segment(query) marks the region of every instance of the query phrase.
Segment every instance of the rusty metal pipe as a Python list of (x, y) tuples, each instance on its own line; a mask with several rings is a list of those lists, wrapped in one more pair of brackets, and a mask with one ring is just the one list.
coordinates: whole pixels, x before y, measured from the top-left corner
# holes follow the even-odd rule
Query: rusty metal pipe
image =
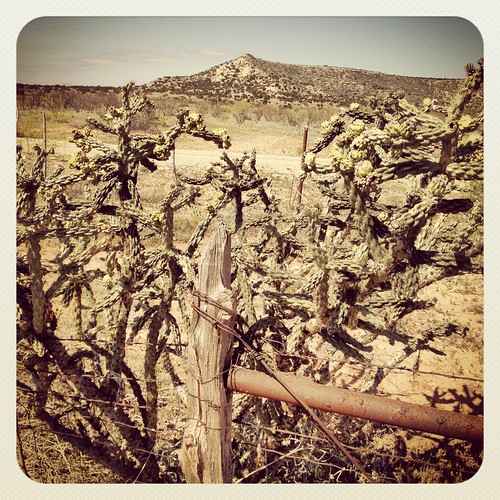
[[(316, 383), (306, 378), (289, 373), (279, 372), (279, 375), (292, 390), (312, 408), (328, 411), (434, 434), (480, 443), (483, 439), (483, 417), (475, 416), (433, 408), (386, 398), (378, 396)], [(285, 402), (293, 404), (299, 404), (280, 382), (265, 373), (234, 366), (228, 375), (228, 388), (233, 391)]]

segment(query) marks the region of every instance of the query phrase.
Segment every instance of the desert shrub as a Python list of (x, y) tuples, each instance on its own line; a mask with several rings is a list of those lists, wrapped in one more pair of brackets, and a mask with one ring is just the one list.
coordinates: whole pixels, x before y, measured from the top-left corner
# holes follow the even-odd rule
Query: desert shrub
[[(50, 152), (38, 148), (33, 167), (27, 168), (21, 149), (18, 153), (18, 239), (20, 246), (18, 277), (19, 346), (20, 360), (33, 376), (33, 380), (20, 383), (27, 396), (35, 395), (34, 414), (47, 428), (126, 480), (140, 475), (143, 481), (160, 480), (159, 459), (152, 454), (156, 443), (158, 400), (156, 368), (176, 350), (168, 347), (167, 341), (180, 343), (178, 321), (170, 313), (174, 300), (184, 304), (183, 292), (192, 276), (188, 255), (194, 254), (207, 226), (205, 221), (196, 227), (186, 255), (173, 248), (173, 212), (192, 202), (198, 195), (196, 187), (184, 192), (178, 184), (168, 188), (158, 211), (145, 214), (136, 184), (139, 168), (156, 169), (155, 160), (167, 160), (178, 136), (188, 134), (210, 141), (222, 148), (230, 145), (225, 131), (209, 132), (204, 126), (200, 115), (183, 110), (178, 115), (177, 125), (156, 137), (131, 133), (131, 126), (135, 115), (151, 106), (150, 100), (133, 93), (131, 85), (125, 87), (122, 107), (109, 109), (104, 121), (89, 118), (89, 123), (98, 130), (117, 138), (117, 148), (113, 149), (94, 138), (90, 128), (74, 132), (73, 140), (80, 149), (69, 162), (70, 173), (62, 166), (46, 177), (43, 166)], [(127, 344), (145, 325), (150, 331), (143, 360), (144, 384), (126, 363)], [(69, 309), (72, 327), (61, 334), (52, 306), (56, 300)], [(68, 198), (69, 188), (81, 183), (86, 186), (83, 199)], [(160, 246), (145, 249), (143, 242), (155, 233), (159, 236)], [(59, 242), (55, 256), (47, 262), (41, 253), (55, 246), (50, 242)], [(91, 264), (102, 251), (106, 253), (105, 261), (94, 270)], [(129, 332), (128, 324), (140, 304), (140, 313)], [(77, 391), (77, 399), (66, 395), (68, 385)], [(125, 387), (135, 403), (124, 403)], [(62, 369), (62, 378), (46, 375)], [(59, 337), (75, 340), (67, 347)]]
[(242, 124), (249, 119), (250, 119), (252, 110), (252, 105), (245, 101), (238, 101), (228, 107), (228, 111), (236, 120), (238, 124)]

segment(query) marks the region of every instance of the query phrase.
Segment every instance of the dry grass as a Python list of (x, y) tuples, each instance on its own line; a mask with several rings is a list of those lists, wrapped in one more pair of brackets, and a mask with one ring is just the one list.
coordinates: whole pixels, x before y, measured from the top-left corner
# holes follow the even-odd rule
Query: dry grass
[[(346, 437), (348, 444), (357, 448), (370, 448), (362, 456), (367, 460), (375, 460), (381, 477), (389, 476), (400, 482), (456, 482), (467, 479), (480, 465), (481, 452), (459, 443), (455, 443), (344, 418), (324, 417)], [(404, 318), (408, 334), (417, 335), (438, 322), (451, 322), (469, 330), (465, 337), (449, 337), (441, 339), (436, 346), (446, 352), (446, 358), (428, 353), (419, 355), (419, 370), (482, 379), (482, 321), (483, 311), (482, 280), (480, 276), (468, 274), (445, 279), (421, 291), (422, 297), (431, 296), (439, 298), (432, 310), (416, 311)], [(45, 483), (120, 482), (119, 478), (86, 457), (33, 419), (29, 412), (31, 395), (20, 390), (18, 404), (19, 433), (26, 470), (32, 479)], [(271, 124), (262, 120), (249, 122), (243, 127), (231, 120), (209, 118), (209, 128), (228, 127), (234, 144), (238, 146), (234, 154), (255, 149), (262, 154), (299, 156), (302, 137), (302, 127)], [(182, 480), (178, 458), (183, 425), (184, 404), (167, 371), (159, 369), (157, 373), (159, 386), (159, 404), (158, 450), (163, 450), (166, 482), (178, 482)], [(294, 480), (310, 481), (317, 477), (325, 481), (345, 480), (338, 475), (346, 474), (348, 479), (355, 476), (327, 467), (331, 452), (318, 448), (314, 463), (311, 452), (281, 461), (275, 468), (263, 468), (263, 474), (249, 475), (249, 481)], [(395, 372), (384, 380), (379, 391), (420, 404), (435, 404), (432, 400), (436, 386), (435, 376), (411, 375), (404, 372)], [(482, 401), (482, 383), (464, 385), (460, 380), (450, 380), (440, 384), (442, 406), (449, 409), (459, 400), (466, 412), (479, 412)], [(165, 196), (167, 186), (174, 181), (170, 162), (165, 162), (157, 172), (141, 174), (139, 187), (146, 212), (153, 211)], [(48, 144), (56, 146), (56, 154), (50, 159), (49, 170), (59, 164), (65, 164), (74, 147), (60, 141), (71, 129), (83, 126), (83, 115), (72, 114), (65, 123), (50, 123)], [(292, 196), (295, 180), (289, 171), (278, 171), (271, 165), (265, 165), (262, 172), (272, 180), (274, 194), (283, 201), (283, 208), (293, 212), (288, 203)], [(202, 216), (185, 207), (177, 215), (176, 246), (182, 247)], [(141, 343), (145, 338), (139, 334), (125, 359), (136, 375), (142, 370), (144, 353)], [(405, 193), (398, 181), (388, 187), (383, 202), (401, 205)], [(57, 308), (61, 331), (71, 331), (71, 315), (59, 304)], [(360, 374), (347, 371), (338, 373), (338, 383), (353, 387)], [(314, 205), (319, 196), (311, 182), (307, 182), (304, 194), (305, 204)], [(178, 374), (182, 375), (185, 370), (183, 353), (169, 356)], [(40, 128), (27, 126), (28, 114), (21, 114), (20, 125), (32, 136), (41, 137)], [(203, 143), (189, 139), (178, 143), (179, 150), (203, 147)], [(234, 451), (238, 455), (240, 480), (245, 476), (244, 450), (239, 449)], [(55, 254), (57, 242), (52, 241), (42, 249), (47, 257)], [(423, 461), (411, 466), (394, 456), (402, 453), (406, 457)], [(380, 339), (385, 354), (390, 356), (392, 346), (388, 339)], [(206, 188), (199, 198), (202, 206), (214, 193)], [(176, 164), (177, 168), (194, 175), (197, 167)], [(30, 149), (35, 139), (18, 138), (18, 142)], [(402, 368), (413, 368), (416, 360), (408, 358)], [(103, 260), (92, 261), (94, 267), (103, 267)], [(27, 374), (20, 371), (18, 377), (21, 382)], [(237, 427), (236, 434), (246, 436), (244, 431)], [(387, 453), (389, 458), (373, 454), (373, 450), (380, 454)], [(447, 402), (450, 395), (455, 397), (455, 401)], [(453, 468), (440, 467), (445, 462)], [(74, 194), (80, 196), (83, 192), (77, 190)]]

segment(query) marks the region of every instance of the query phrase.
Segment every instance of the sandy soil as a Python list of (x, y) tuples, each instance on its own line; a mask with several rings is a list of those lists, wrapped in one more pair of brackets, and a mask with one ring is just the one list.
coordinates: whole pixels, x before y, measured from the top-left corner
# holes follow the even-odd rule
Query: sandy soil
[[(404, 326), (408, 334), (418, 336), (440, 324), (449, 323), (457, 326), (457, 332), (464, 332), (436, 338), (431, 344), (435, 352), (428, 350), (412, 354), (385, 377), (376, 392), (393, 398), (428, 406), (474, 414), (483, 414), (483, 277), (479, 275), (465, 274), (444, 279), (421, 290), (418, 298), (425, 299), (436, 298), (436, 303), (430, 309), (415, 311), (404, 318)], [(257, 166), (265, 175), (294, 176), (300, 172), (300, 159), (298, 154), (272, 154), (273, 151), (291, 151), (290, 144), (280, 148), (276, 137), (265, 139), (258, 137), (260, 147), (257, 151)], [(221, 151), (214, 147), (210, 149), (186, 149), (180, 148), (175, 151), (175, 159), (160, 163), (160, 171), (171, 168), (174, 160), (177, 170), (203, 168), (220, 159)], [(392, 343), (385, 337), (380, 336), (371, 344), (374, 348), (370, 362), (384, 366), (403, 347), (401, 343)], [(364, 368), (354, 365), (347, 365), (335, 375), (334, 385), (354, 387), (362, 381)], [(74, 145), (65, 141), (49, 141), (49, 145), (56, 149), (53, 166), (77, 149)], [(243, 151), (251, 151), (256, 144), (255, 139), (240, 142), (238, 149), (228, 151), (229, 157), (240, 157)], [(424, 447), (423, 439), (413, 437), (413, 448)], [(18, 143), (28, 146), (26, 139), (18, 139)], [(353, 336), (364, 334), (360, 332), (353, 332)], [(29, 144), (33, 145), (35, 141), (30, 139)], [(381, 443), (382, 449), (388, 443)]]
[[(442, 349), (447, 355), (440, 356), (430, 351), (423, 351), (418, 358), (415, 353), (407, 360), (406, 365), (413, 363), (419, 365), (419, 370), (454, 375), (468, 377), (482, 381), (483, 370), (483, 276), (466, 274), (441, 280), (420, 291), (419, 298), (425, 299), (436, 298), (437, 302), (430, 310), (416, 311), (405, 317), (405, 325), (409, 333), (418, 334), (438, 324), (449, 322), (468, 330), (464, 337), (457, 334), (447, 337), (437, 339), (433, 345), (438, 350)], [(449, 395), (451, 390), (463, 395), (470, 391), (482, 391), (482, 383), (444, 377), (413, 375), (403, 371), (395, 371), (386, 377), (380, 389), (418, 403), (442, 405), (452, 407), (455, 403), (444, 397), (439, 402), (432, 396), (438, 388)], [(299, 156), (269, 154), (274, 148), (276, 137), (270, 136), (250, 136), (245, 140), (239, 140), (237, 152), (232, 148), (227, 152), (231, 158), (240, 158), (243, 151), (249, 151), (258, 144), (266, 153), (257, 152), (257, 167), (266, 175), (290, 176), (291, 179), (300, 172), (300, 160)], [(174, 162), (178, 170), (204, 168), (211, 163), (219, 161), (222, 151), (213, 147), (202, 149), (176, 149), (175, 156), (166, 162), (160, 162), (160, 172), (171, 168)], [(66, 141), (49, 141), (48, 147), (55, 147), (56, 155), (51, 163), (57, 164), (58, 160), (76, 151), (76, 146)], [(385, 342), (380, 351), (388, 360), (401, 345), (392, 346), (381, 338), (378, 342)], [(17, 139), (26, 149), (28, 145), (27, 139)], [(30, 139), (28, 144), (33, 145), (36, 140)], [(463, 411), (468, 411), (465, 403)], [(326, 158), (318, 161), (327, 162)]]

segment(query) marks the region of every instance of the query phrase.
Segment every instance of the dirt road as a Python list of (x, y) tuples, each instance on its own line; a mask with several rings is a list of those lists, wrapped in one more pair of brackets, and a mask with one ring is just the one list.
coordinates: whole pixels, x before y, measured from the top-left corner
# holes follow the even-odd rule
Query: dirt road
[[(222, 154), (221, 150), (214, 149), (210, 150), (191, 150), (175, 149), (175, 162), (178, 169), (185, 167), (205, 167), (214, 162), (219, 161)], [(291, 173), (295, 174), (300, 172), (300, 158), (292, 156), (279, 156), (257, 153), (257, 166), (259, 170), (270, 171), (277, 173), (289, 174)], [(228, 150), (229, 158), (235, 159), (241, 157), (244, 153), (235, 153)]]
[[(194, 149), (176, 149), (174, 155), (177, 168), (207, 167), (212, 163), (220, 160), (223, 151), (214, 147), (215, 148), (198, 150)], [(300, 172), (300, 158), (297, 156), (293, 156), (262, 154), (257, 151), (257, 166), (259, 170), (269, 171), (282, 174), (295, 174)], [(77, 147), (71, 142), (59, 140), (49, 140), (47, 146), (53, 147), (57, 156), (69, 156), (77, 151)], [(29, 151), (35, 143), (41, 144), (41, 140), (34, 139), (18, 138), (17, 143), (23, 146), (26, 151)], [(230, 150), (226, 151), (231, 159), (241, 158), (243, 153)], [(166, 162), (159, 162), (161, 170), (162, 163), (165, 163), (165, 168), (172, 165), (173, 157)], [(114, 147), (111, 143), (110, 147)]]

